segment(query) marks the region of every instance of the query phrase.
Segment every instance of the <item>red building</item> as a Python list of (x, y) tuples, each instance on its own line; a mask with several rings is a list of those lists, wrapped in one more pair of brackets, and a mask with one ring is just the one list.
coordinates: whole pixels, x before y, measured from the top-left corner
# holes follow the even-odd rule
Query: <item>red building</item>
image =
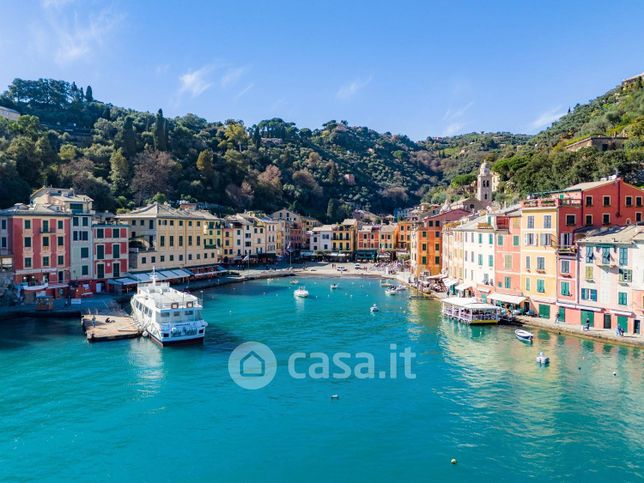
[(495, 285), (494, 294), (490, 296), (492, 300), (515, 307), (520, 306), (525, 299), (522, 295), (520, 280), (521, 264), (521, 211), (518, 207), (513, 209), (509, 209), (496, 215), (496, 240), (494, 265), (495, 269)]
[(121, 277), (128, 272), (128, 225), (122, 224), (115, 224), (101, 223), (103, 224), (92, 224), (93, 254), (93, 272), (95, 276), (93, 291), (105, 290), (109, 280)]
[(32, 301), (36, 294), (43, 292), (54, 297), (63, 297), (67, 295), (70, 278), (70, 215), (62, 212), (57, 206), (36, 204), (32, 205), (16, 204), (14, 207), (0, 211), (0, 249), (4, 255), (11, 256), (14, 282), (22, 286), (22, 291), (27, 301)]

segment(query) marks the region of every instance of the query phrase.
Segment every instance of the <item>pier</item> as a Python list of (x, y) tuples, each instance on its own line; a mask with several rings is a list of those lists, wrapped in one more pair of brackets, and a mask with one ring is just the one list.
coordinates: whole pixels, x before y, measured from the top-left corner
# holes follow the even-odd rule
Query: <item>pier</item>
[(89, 342), (98, 342), (119, 340), (137, 338), (141, 336), (142, 332), (131, 317), (127, 316), (91, 315), (84, 315), (81, 320), (81, 324), (86, 337)]

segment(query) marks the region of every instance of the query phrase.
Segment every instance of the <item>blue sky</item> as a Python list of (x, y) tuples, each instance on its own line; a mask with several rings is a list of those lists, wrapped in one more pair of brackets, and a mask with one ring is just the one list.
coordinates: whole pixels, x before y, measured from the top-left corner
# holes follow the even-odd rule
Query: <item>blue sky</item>
[(0, 1), (0, 88), (4, 89), (14, 77), (29, 78), (50, 77), (92, 85), (95, 98), (128, 108), (156, 111), (160, 106), (169, 117), (191, 112), (211, 120), (241, 119), (248, 124), (276, 116), (312, 129), (331, 119), (407, 135), (414, 139), (476, 131), (537, 132), (578, 102), (585, 102), (618, 84), (621, 80), (644, 70), (644, 2), (551, 1), (333, 1), (188, 1), (184, 2), (69, 0)]

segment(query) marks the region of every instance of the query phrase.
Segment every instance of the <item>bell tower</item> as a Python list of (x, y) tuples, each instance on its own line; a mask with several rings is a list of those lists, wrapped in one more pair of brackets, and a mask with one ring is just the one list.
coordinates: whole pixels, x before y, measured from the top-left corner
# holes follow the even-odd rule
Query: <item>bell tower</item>
[(480, 167), (479, 173), (477, 177), (477, 199), (483, 203), (490, 204), (492, 200), (492, 175), (487, 161), (484, 161)]

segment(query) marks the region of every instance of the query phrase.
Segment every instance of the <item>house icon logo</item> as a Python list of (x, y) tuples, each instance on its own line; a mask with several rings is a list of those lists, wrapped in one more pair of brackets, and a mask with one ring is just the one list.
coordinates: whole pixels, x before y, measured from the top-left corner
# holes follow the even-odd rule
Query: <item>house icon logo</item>
[(269, 384), (273, 379), (276, 373), (277, 364), (275, 356), (271, 349), (267, 346), (258, 342), (247, 342), (238, 346), (231, 352), (228, 363), (228, 369), (232, 380), (241, 387), (246, 389), (253, 390), (262, 388)]

